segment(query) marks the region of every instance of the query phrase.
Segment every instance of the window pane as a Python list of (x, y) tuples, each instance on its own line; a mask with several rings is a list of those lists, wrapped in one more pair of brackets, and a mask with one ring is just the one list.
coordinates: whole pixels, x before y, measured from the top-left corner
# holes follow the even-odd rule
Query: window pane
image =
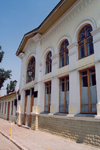
[(80, 47), (79, 48), (80, 58), (81, 58), (85, 57), (84, 46), (84, 45)]
[(64, 112), (64, 106), (60, 106), (60, 111)]
[(87, 76), (83, 77), (81, 77), (81, 92), (82, 104), (88, 104), (88, 87)]
[[(60, 57), (60, 67), (63, 67), (64, 65), (64, 54), (63, 57)], [(62, 55), (61, 54), (61, 56), (62, 56)]]
[(60, 105), (64, 105), (64, 83), (60, 83)]
[(45, 111), (49, 111), (47, 106), (46, 108), (45, 106)]
[(61, 47), (60, 52), (64, 51), (64, 47)]
[(96, 105), (91, 105), (91, 112), (97, 112), (97, 108)]
[(92, 33), (90, 33), (92, 30), (92, 28), (91, 28), (87, 30), (86, 36), (88, 36)]
[(69, 81), (67, 79), (66, 84), (66, 105), (69, 105)]
[(92, 36), (88, 38), (87, 37), (86, 42), (93, 41), (93, 40)]
[(83, 40), (85, 37), (84, 33), (83, 35), (82, 33), (79, 37), (79, 41)]
[(66, 106), (66, 112), (68, 112), (68, 106)]
[(95, 72), (95, 68), (91, 68), (90, 70), (89, 68), (89, 73), (94, 73)]
[(82, 73), (81, 71), (81, 75), (87, 75), (87, 71), (83, 71)]
[(89, 112), (89, 108), (88, 105), (82, 105), (82, 112)]
[(50, 73), (52, 70), (52, 60), (50, 63)]
[(69, 60), (68, 51), (64, 54), (66, 54), (66, 65), (70, 64), (69, 63)]
[(47, 63), (46, 66), (46, 73), (49, 73), (49, 63)]
[(97, 97), (96, 84), (95, 74), (90, 74), (90, 96), (91, 104), (93, 104), (97, 103)]
[(93, 44), (92, 40), (90, 43), (87, 43), (87, 55), (90, 55), (94, 53)]
[(49, 93), (49, 89), (50, 88), (46, 87), (45, 98), (45, 106), (48, 106), (48, 101)]

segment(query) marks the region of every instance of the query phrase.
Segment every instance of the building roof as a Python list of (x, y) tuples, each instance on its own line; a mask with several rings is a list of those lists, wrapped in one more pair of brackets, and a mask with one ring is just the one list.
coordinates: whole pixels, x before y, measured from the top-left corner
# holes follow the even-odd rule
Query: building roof
[(16, 97), (16, 94), (17, 90), (14, 91), (6, 95), (0, 97), (0, 100), (5, 100), (12, 97)]
[(74, 3), (78, 0), (61, 0), (49, 14), (39, 26), (33, 30), (29, 32), (24, 35), (22, 40), (17, 50), (16, 55), (18, 56), (23, 50), (28, 40), (29, 39), (33, 37), (38, 33), (42, 35), (43, 34), (59, 19)]

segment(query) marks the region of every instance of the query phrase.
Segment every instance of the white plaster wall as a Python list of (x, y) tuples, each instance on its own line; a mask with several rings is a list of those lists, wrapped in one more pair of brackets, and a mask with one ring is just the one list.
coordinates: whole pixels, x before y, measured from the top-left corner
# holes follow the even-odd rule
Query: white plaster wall
[[(37, 105), (42, 107), (42, 112), (44, 109), (44, 95), (45, 90), (44, 85), (45, 65), (45, 58), (48, 50), (52, 51), (52, 54), (53, 58), (56, 54), (56, 57), (52, 59), (53, 66), (52, 67), (52, 73), (51, 77), (52, 83), (52, 88), (51, 103), (52, 105), (56, 105), (56, 111), (58, 111), (59, 105), (59, 78), (55, 76), (57, 76), (57, 70), (59, 67), (59, 55), (58, 57), (59, 51), (59, 47), (61, 43), (62, 40), (67, 39), (68, 39), (70, 45), (72, 45), (72, 43), (76, 43), (74, 45), (77, 45), (77, 36), (79, 31), (82, 27), (84, 25), (88, 23), (91, 23), (93, 30), (95, 30), (97, 26), (97, 16), (100, 11), (100, 0), (82, 0), (77, 3), (72, 9), (68, 11), (50, 28), (45, 34), (41, 36), (38, 42), (34, 42), (32, 38), (28, 41), (24, 49), (22, 50), (25, 52), (24, 57), (22, 61), (21, 83), (20, 87), (21, 95), (21, 100), (18, 104), (22, 106), (22, 111), (24, 111), (23, 103), (24, 103), (25, 98), (25, 94), (23, 89), (26, 83), (26, 74), (27, 66), (29, 58), (33, 55), (36, 59), (36, 67), (35, 80), (33, 84), (34, 90), (34, 91), (38, 91), (38, 98), (34, 98), (34, 106), (38, 106)], [(80, 112), (80, 104), (79, 83), (79, 73), (76, 69), (76, 65), (78, 58), (78, 47), (74, 46), (74, 49), (70, 48), (69, 51), (69, 56), (70, 58), (69, 63), (69, 67), (67, 70), (67, 75), (69, 71), (69, 77), (70, 83), (69, 81), (70, 87), (70, 100), (69, 104), (72, 105), (77, 105), (77, 112)], [(99, 43), (95, 45), (95, 61), (100, 60), (99, 51)], [(95, 7), (97, 9), (94, 9), (94, 5)], [(98, 68), (97, 71), (100, 67), (96, 67)], [(84, 67), (84, 62), (83, 65)]]

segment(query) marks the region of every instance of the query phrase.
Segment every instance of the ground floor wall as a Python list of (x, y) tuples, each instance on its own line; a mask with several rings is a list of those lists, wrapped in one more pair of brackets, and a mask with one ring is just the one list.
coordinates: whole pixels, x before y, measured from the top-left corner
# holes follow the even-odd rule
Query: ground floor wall
[(64, 138), (68, 138), (77, 142), (78, 143), (82, 143), (97, 147), (100, 147), (100, 120), (92, 118), (84, 117), (83, 118), (79, 117), (74, 117), (70, 118), (65, 116), (54, 116), (46, 115), (42, 114), (44, 115), (33, 115), (32, 117), (32, 121), (31, 128), (34, 130), (38, 130), (51, 133), (52, 134), (53, 134), (64, 137)]

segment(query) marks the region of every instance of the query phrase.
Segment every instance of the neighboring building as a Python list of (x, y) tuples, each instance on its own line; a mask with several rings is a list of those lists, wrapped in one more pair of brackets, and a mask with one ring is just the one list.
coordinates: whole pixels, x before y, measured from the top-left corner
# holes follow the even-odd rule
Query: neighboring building
[(16, 114), (17, 108), (17, 102), (16, 95), (16, 91), (13, 92), (7, 95), (0, 97), (0, 118), (1, 118), (12, 121), (16, 121), (17, 117), (17, 112)]
[[(69, 138), (73, 138), (75, 140), (80, 141), (97, 146), (100, 146), (98, 138), (100, 129), (100, 122), (98, 118), (100, 114), (100, 49), (100, 0), (61, 0), (58, 4), (46, 18), (39, 27), (25, 34), (20, 44), (16, 54), (21, 60), (21, 72), (20, 87), (19, 91), (20, 95), (20, 99), (18, 102), (18, 107), (17, 114), (18, 124), (31, 125), (32, 129), (38, 129), (51, 132), (62, 135)], [(96, 118), (74, 117), (77, 116), (84, 116), (83, 113), (86, 116), (90, 116), (86, 114), (90, 114)], [(92, 138), (95, 134), (96, 136), (94, 139)]]

